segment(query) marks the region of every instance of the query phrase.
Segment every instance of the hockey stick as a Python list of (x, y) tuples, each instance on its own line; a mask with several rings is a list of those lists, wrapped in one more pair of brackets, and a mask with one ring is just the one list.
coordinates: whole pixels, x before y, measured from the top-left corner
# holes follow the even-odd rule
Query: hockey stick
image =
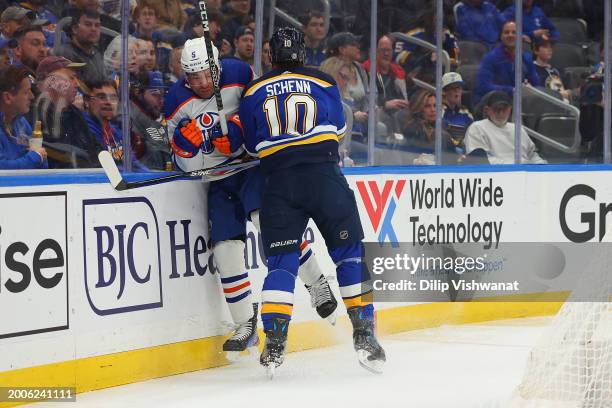
[(115, 162), (109, 151), (104, 150), (98, 154), (98, 158), (109, 181), (113, 188), (120, 191), (158, 184), (178, 179), (192, 177), (198, 177), (219, 176), (233, 174), (255, 166), (259, 165), (259, 160), (255, 160), (243, 163), (207, 168), (148, 179), (139, 181), (129, 182), (123, 179)]
[(199, 4), (201, 20), (204, 33), (203, 37), (204, 37), (207, 54), (208, 64), (209, 65), (213, 82), (213, 87), (220, 123), (222, 134), (227, 136), (228, 132), (227, 122), (224, 111), (223, 103), (219, 87), (219, 83), (220, 77), (219, 68), (215, 62), (214, 64), (214, 57), (212, 49), (206, 5), (204, 0), (199, 0), (198, 4)]

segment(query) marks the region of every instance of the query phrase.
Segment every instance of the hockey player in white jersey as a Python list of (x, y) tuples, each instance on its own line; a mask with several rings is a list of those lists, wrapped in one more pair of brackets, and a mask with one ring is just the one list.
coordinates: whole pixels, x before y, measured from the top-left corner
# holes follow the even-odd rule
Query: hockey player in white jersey
[[(168, 125), (168, 133), (172, 138), (175, 165), (184, 171), (243, 162), (249, 158), (243, 146), (242, 127), (237, 113), (239, 106), (241, 93), (255, 75), (249, 65), (237, 59), (219, 59), (216, 47), (212, 45), (214, 60), (221, 72), (219, 86), (227, 118), (228, 135), (222, 135), (219, 125), (219, 117), (204, 39), (198, 38), (186, 41), (181, 57), (181, 64), (186, 76), (171, 87), (166, 98), (165, 112)], [(258, 344), (257, 327), (257, 303), (253, 303), (248, 274), (244, 267), (244, 246), (247, 219), (251, 220), (259, 231), (259, 214), (262, 177), (256, 167), (211, 182), (208, 189), (208, 212), (212, 245), (226, 301), (237, 328), (233, 336), (224, 343), (223, 348), (230, 360), (235, 359), (239, 352)], [(306, 241), (301, 246), (299, 275), (310, 293), (313, 306), (321, 317), (335, 323), (337, 302)]]

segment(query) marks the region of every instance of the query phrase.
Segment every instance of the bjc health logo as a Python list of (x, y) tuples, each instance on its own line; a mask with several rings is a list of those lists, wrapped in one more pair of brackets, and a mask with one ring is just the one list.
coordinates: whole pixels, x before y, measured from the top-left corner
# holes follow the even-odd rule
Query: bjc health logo
[(393, 216), (407, 180), (387, 180), (382, 185), (382, 189), (377, 181), (357, 181), (356, 184), (372, 226), (374, 231), (378, 233), (378, 242), (382, 245), (387, 239), (395, 248), (398, 244), (397, 237), (393, 228), (392, 221)]
[(85, 288), (87, 297), (93, 311), (99, 315), (106, 315), (162, 307), (162, 289), (159, 226), (155, 212), (149, 200), (143, 197), (132, 197), (128, 198), (83, 200), (83, 234), (85, 269)]

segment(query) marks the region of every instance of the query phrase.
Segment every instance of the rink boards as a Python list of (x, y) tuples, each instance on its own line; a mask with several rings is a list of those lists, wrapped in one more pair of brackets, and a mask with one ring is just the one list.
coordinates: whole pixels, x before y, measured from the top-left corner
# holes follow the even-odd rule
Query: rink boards
[[(205, 185), (191, 179), (122, 192), (113, 191), (101, 173), (3, 175), (0, 184), (0, 385), (76, 386), (79, 392), (227, 364), (219, 350), (228, 330), (229, 317), (208, 242)], [(611, 166), (485, 166), (481, 167), (366, 168), (345, 171), (355, 195), (367, 241), (383, 243), (391, 241), (408, 242), (419, 239), (418, 230), (432, 225), (463, 224), (476, 232), (470, 238), (486, 247), (497, 242), (567, 242), (573, 240), (607, 240), (605, 208), (612, 201)], [(379, 330), (388, 333), (440, 325), (555, 313), (560, 303), (500, 302), (423, 302), (379, 304)], [(291, 351), (350, 341), (350, 332), (345, 320), (333, 329), (317, 319), (303, 286), (298, 283), (290, 341)], [(254, 299), (258, 299), (266, 271), (258, 234), (249, 226), (244, 266), (250, 270)], [(305, 231), (326, 274), (333, 274), (334, 267), (313, 224)]]

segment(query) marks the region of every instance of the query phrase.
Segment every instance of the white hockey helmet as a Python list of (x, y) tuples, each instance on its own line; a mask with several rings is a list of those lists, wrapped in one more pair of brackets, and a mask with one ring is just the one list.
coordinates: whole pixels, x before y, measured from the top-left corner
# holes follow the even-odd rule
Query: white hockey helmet
[[(182, 68), (185, 73), (194, 73), (209, 69), (208, 55), (204, 38), (200, 37), (194, 39), (190, 39), (185, 42), (184, 47), (181, 53), (181, 60), (180, 60)], [(219, 59), (219, 53), (215, 45), (211, 43), (213, 54), (213, 61), (220, 70)]]

